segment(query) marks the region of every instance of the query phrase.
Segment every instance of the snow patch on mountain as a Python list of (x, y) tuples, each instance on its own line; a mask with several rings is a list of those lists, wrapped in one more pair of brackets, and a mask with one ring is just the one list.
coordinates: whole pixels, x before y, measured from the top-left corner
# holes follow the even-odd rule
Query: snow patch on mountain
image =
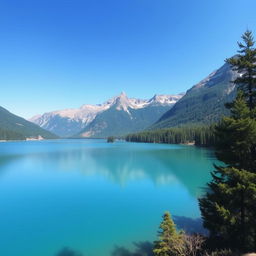
[(216, 70), (211, 73), (205, 78), (195, 85), (189, 90), (188, 91), (196, 89), (199, 89), (203, 87), (210, 81), (212, 77), (214, 77), (217, 72), (217, 70)]
[[(132, 109), (140, 109), (145, 108), (151, 106), (170, 106), (176, 103), (184, 94), (174, 95), (155, 95), (150, 99), (148, 100), (132, 98), (128, 98), (126, 94), (123, 91), (121, 94), (112, 98), (101, 104), (94, 105), (86, 104), (83, 105), (79, 108), (71, 108), (62, 110), (58, 110), (50, 112), (45, 113), (41, 115), (36, 115), (28, 120), (52, 132), (54, 132), (63, 137), (66, 130), (69, 137), (74, 131), (74, 135), (79, 129), (82, 129), (92, 122), (96, 117), (99, 114), (111, 108), (115, 109), (119, 111), (124, 111), (129, 114), (132, 119), (130, 111)], [(63, 132), (59, 133), (60, 128)]]
[(121, 110), (125, 111), (129, 113), (129, 108), (138, 109), (146, 107), (150, 105), (157, 105), (155, 104), (164, 105), (170, 105), (174, 104), (184, 95), (183, 93), (176, 95), (155, 95), (150, 99), (148, 100), (132, 98), (128, 98), (126, 94), (123, 92), (118, 96), (114, 97), (102, 104), (93, 105), (85, 104), (79, 108), (75, 109), (67, 109), (54, 111), (34, 116), (28, 120), (41, 126), (45, 126), (49, 119), (57, 115), (61, 117), (71, 119), (76, 121), (80, 121), (83, 123), (88, 123), (92, 121), (98, 113), (102, 112), (112, 107), (116, 108), (117, 110)]

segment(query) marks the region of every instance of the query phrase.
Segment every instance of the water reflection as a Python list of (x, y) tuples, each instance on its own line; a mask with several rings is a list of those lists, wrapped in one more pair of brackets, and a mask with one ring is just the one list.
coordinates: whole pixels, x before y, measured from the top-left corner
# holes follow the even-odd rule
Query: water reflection
[(21, 155), (13, 155), (1, 156), (0, 154), (0, 175), (3, 174), (4, 168), (4, 166), (9, 164), (10, 162), (18, 160), (23, 157), (25, 156)]
[(174, 214), (173, 219), (178, 229), (186, 231), (186, 233), (191, 234), (198, 233), (203, 235), (207, 235), (208, 234), (206, 229), (203, 227), (202, 220), (201, 218), (191, 218), (183, 216), (175, 216)]
[[(30, 256), (34, 256), (42, 244), (46, 245), (37, 256), (43, 256), (88, 255), (92, 256), (107, 255), (145, 255), (151, 250), (150, 243), (139, 243), (132, 245), (132, 241), (154, 241), (161, 216), (165, 210), (170, 210), (173, 215), (186, 216), (196, 218), (200, 215), (196, 198), (202, 186), (209, 180), (209, 171), (212, 167), (212, 160), (207, 150), (184, 146), (120, 143), (109, 144), (93, 140), (88, 142), (74, 141), (9, 143), (0, 145), (0, 224), (1, 228), (0, 237), (3, 245), (4, 255), (15, 256), (19, 254)], [(177, 226), (193, 232), (200, 227), (198, 220), (181, 217), (176, 217)], [(74, 249), (61, 247), (68, 244)], [(30, 248), (26, 248), (23, 244), (29, 244)], [(96, 233), (100, 229), (101, 237)], [(113, 250), (115, 243), (119, 245)]]
[[(111, 256), (153, 256), (153, 243), (148, 241), (143, 241), (145, 242), (134, 242), (133, 245), (134, 249), (129, 249), (123, 246), (115, 246), (111, 254)], [(83, 256), (85, 255), (76, 250), (74, 250), (68, 247), (64, 247), (56, 254), (53, 256)]]
[(113, 251), (111, 255), (112, 256), (153, 256), (153, 243), (147, 241), (145, 242), (134, 242), (134, 246), (135, 248), (134, 250), (130, 250), (124, 247), (119, 247), (117, 246)]
[[(165, 147), (161, 149), (155, 149), (152, 146), (144, 148), (140, 146), (131, 148), (125, 143), (120, 143), (115, 146), (109, 147), (90, 147), (86, 146), (77, 148), (59, 148), (55, 151), (45, 152), (27, 152), (22, 156), (31, 161), (35, 161), (37, 166), (44, 167), (47, 169), (47, 165), (51, 164), (57, 170), (67, 171), (72, 170), (80, 171), (85, 175), (100, 175), (105, 177), (115, 183), (121, 186), (125, 186), (129, 181), (143, 179), (150, 179), (156, 185), (169, 185), (176, 182), (183, 184), (194, 198), (200, 194), (200, 186), (209, 180), (209, 172), (212, 168), (210, 164), (214, 161), (207, 155), (209, 152), (203, 149), (199, 149), (194, 147), (177, 146), (176, 148)], [(10, 156), (0, 156), (0, 166), (9, 161), (16, 160), (17, 154)]]
[(67, 247), (65, 247), (59, 251), (55, 256), (83, 256), (83, 254), (77, 251), (74, 251), (74, 250)]

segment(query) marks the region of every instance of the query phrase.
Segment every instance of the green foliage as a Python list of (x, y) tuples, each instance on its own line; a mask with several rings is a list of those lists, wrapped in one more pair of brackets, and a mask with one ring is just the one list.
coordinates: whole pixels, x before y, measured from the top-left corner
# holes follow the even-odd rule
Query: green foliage
[(239, 92), (235, 101), (230, 105), (231, 113), (231, 117), (224, 117), (220, 123), (216, 127), (216, 136), (217, 140), (216, 147), (216, 155), (219, 160), (225, 163), (225, 166), (215, 166), (216, 170), (212, 174), (213, 181), (208, 184), (209, 190), (204, 197), (199, 200), (201, 212), (204, 222), (204, 226), (209, 229), (212, 239), (221, 240), (224, 245), (234, 249), (238, 249), (243, 251), (256, 249), (256, 223), (255, 219), (256, 211), (255, 203), (256, 197), (256, 155), (254, 154), (256, 137), (256, 120), (250, 117), (250, 111), (243, 96), (242, 92)]
[(107, 138), (107, 142), (109, 143), (113, 143), (115, 140), (116, 139), (112, 136), (111, 136)]
[(58, 138), (55, 135), (26, 120), (11, 113), (5, 109), (1, 107), (0, 108), (0, 139), (5, 140), (17, 140), (24, 139), (28, 137), (35, 137), (39, 135), (47, 139), (49, 139)]
[(211, 75), (205, 80), (196, 85), (186, 92), (185, 96), (184, 96), (168, 111), (151, 127), (153, 130), (186, 125), (208, 125), (213, 124), (219, 121), (223, 115), (229, 115), (229, 111), (224, 107), (224, 103), (232, 101), (235, 97), (236, 91), (230, 81), (231, 80), (235, 79), (235, 72), (231, 70), (230, 65), (227, 63), (221, 67), (221, 68)]
[(221, 249), (219, 250), (213, 251), (208, 253), (207, 251), (203, 256), (241, 256), (238, 254), (233, 253), (230, 249)]
[(178, 232), (169, 212), (165, 212), (164, 216), (163, 214), (163, 219), (160, 225), (158, 235), (158, 239), (155, 243), (155, 245), (153, 251), (155, 256), (180, 256), (184, 255), (184, 249), (183, 234), (182, 232)]
[(95, 119), (78, 134), (88, 133), (93, 135), (89, 137), (100, 138), (106, 138), (109, 136), (122, 136), (126, 134), (141, 131), (147, 128), (159, 119), (166, 111), (170, 109), (170, 106), (152, 106), (145, 108), (139, 109), (135, 109), (129, 108), (129, 114), (125, 111), (121, 111), (114, 108), (111, 108), (97, 115)]
[(216, 170), (212, 174), (213, 180), (208, 185), (209, 190), (204, 197), (200, 199), (200, 207), (205, 226), (210, 232), (211, 238), (215, 240), (220, 240), (223, 245), (230, 248), (244, 250), (246, 251), (255, 249), (256, 237), (255, 238), (256, 230), (256, 221), (255, 217), (256, 211), (256, 206), (255, 202), (256, 198), (256, 174), (243, 170), (232, 167), (216, 167)]
[(237, 96), (236, 100), (231, 104), (231, 117), (224, 117), (220, 123), (216, 127), (216, 134), (215, 134), (218, 139), (218, 143), (216, 145), (216, 155), (220, 161), (224, 162), (229, 166), (233, 166), (239, 169), (243, 169), (251, 171), (256, 173), (256, 156), (255, 152), (256, 146), (255, 144), (256, 140), (256, 120), (250, 117), (251, 113), (247, 105), (243, 95), (241, 91), (240, 91)]
[(235, 57), (228, 59), (227, 58), (227, 62), (233, 66), (233, 70), (237, 71), (240, 75), (234, 81), (238, 86), (244, 93), (247, 99), (248, 103), (250, 109), (253, 109), (256, 105), (256, 50), (254, 46), (255, 42), (251, 31), (248, 30), (242, 35), (243, 43), (239, 42), (238, 43), (239, 48), (238, 53)]
[(211, 240), (222, 246), (244, 252), (256, 251), (256, 184), (256, 139), (255, 100), (253, 95), (254, 91), (254, 78), (249, 78), (255, 68), (250, 61), (254, 60), (252, 49), (253, 44), (251, 32), (247, 31), (243, 36), (246, 45), (239, 43), (240, 51), (243, 55), (228, 60), (242, 75), (233, 82), (238, 83), (240, 89), (235, 100), (226, 106), (230, 109), (231, 117), (224, 117), (216, 127), (216, 157), (226, 165), (222, 166), (215, 166), (215, 170), (212, 174), (212, 180), (208, 185), (208, 191), (204, 197), (199, 199), (199, 203), (205, 227), (209, 229)]
[(133, 134), (126, 135), (126, 141), (137, 142), (162, 143), (175, 144), (187, 144), (191, 143), (200, 146), (214, 146), (215, 142), (214, 126), (193, 126), (191, 127), (186, 126), (182, 127), (176, 127), (167, 129), (163, 129), (150, 131), (145, 131)]
[(13, 131), (1, 129), (0, 127), (0, 140), (25, 140), (25, 136), (19, 133)]
[(201, 235), (197, 234), (189, 235), (182, 231), (177, 231), (175, 223), (173, 221), (169, 212), (164, 212), (163, 219), (160, 225), (158, 235), (158, 240), (154, 242), (154, 247), (153, 252), (155, 256), (194, 256), (199, 255), (202, 251), (202, 246), (205, 240)]

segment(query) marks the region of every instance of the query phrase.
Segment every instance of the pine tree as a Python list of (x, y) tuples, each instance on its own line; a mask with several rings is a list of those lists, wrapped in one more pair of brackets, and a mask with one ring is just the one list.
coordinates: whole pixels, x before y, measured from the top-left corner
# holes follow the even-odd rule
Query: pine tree
[(256, 174), (243, 170), (232, 167), (216, 167), (216, 169), (212, 175), (213, 179), (209, 184), (209, 190), (205, 196), (206, 197), (200, 199), (200, 207), (205, 227), (210, 231), (210, 238), (213, 240), (218, 242), (216, 245), (240, 250), (246, 252), (256, 250), (256, 221), (255, 217), (256, 211)]
[(238, 71), (239, 75), (234, 82), (243, 92), (244, 90), (245, 95), (248, 100), (248, 104), (251, 111), (256, 105), (256, 50), (254, 47), (255, 42), (251, 31), (247, 30), (242, 36), (243, 42), (238, 42), (239, 49), (237, 55), (233, 57), (226, 60), (233, 68), (233, 70)]
[(159, 240), (155, 242), (154, 250), (153, 251), (155, 256), (185, 256), (184, 253), (184, 245), (183, 234), (182, 232), (178, 232), (169, 212), (165, 212), (163, 216), (163, 219), (160, 225), (158, 234)]
[(229, 104), (229, 106), (231, 113), (231, 117), (224, 117), (221, 121), (215, 128), (216, 132), (214, 136), (218, 138), (218, 143), (216, 143), (216, 155), (219, 160), (225, 162), (226, 165), (231, 167), (232, 166), (239, 169), (244, 169), (252, 172), (256, 172), (256, 156), (255, 152), (256, 132), (256, 120), (253, 118), (251, 118), (251, 112), (247, 105), (242, 91), (238, 91), (237, 97), (233, 103)]
[(256, 250), (256, 168), (255, 156), (252, 152), (255, 150), (256, 132), (256, 121), (252, 116), (254, 109), (250, 109), (242, 91), (239, 91), (235, 100), (229, 105), (231, 117), (224, 117), (216, 127), (216, 136), (217, 140), (216, 149), (216, 157), (226, 165), (224, 166), (215, 166), (215, 170), (212, 174), (212, 180), (208, 185), (208, 191), (204, 197), (199, 199), (199, 203), (205, 227), (209, 230), (211, 239), (217, 241), (221, 241), (223, 246), (240, 250), (243, 252)]

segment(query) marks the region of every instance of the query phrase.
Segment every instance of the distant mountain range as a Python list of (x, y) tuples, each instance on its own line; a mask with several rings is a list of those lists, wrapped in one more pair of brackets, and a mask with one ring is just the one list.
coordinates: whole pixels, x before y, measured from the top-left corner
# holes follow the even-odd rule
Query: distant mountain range
[(57, 138), (57, 136), (48, 131), (45, 130), (34, 124), (22, 118), (11, 113), (7, 110), (2, 107), (0, 107), (0, 140), (20, 140), (36, 138), (52, 139)]
[(185, 95), (150, 128), (151, 129), (158, 129), (172, 127), (181, 125), (192, 124), (210, 124), (215, 122), (219, 120), (221, 116), (230, 114), (226, 108), (225, 109), (224, 103), (232, 101), (236, 94), (236, 90), (235, 85), (231, 82), (236, 78), (238, 74), (231, 69), (230, 65), (226, 63), (220, 68), (212, 73), (200, 82), (187, 91)]
[(158, 129), (185, 125), (202, 124), (210, 124), (219, 120), (221, 116), (230, 114), (223, 104), (232, 100), (236, 94), (236, 87), (231, 81), (237, 77), (237, 73), (231, 69), (230, 65), (226, 63), (225, 64), (187, 91), (185, 95), (181, 94), (177, 95), (156, 95), (148, 100), (129, 98), (123, 93), (116, 97), (114, 97), (102, 104), (96, 105), (84, 105), (77, 109), (69, 109), (56, 111), (47, 113), (34, 117), (30, 120), (41, 127), (62, 137), (70, 137), (70, 136), (87, 138), (88, 137), (100, 138), (110, 136), (117, 136), (140, 131), (147, 129)]
[(11, 113), (0, 106), (0, 139), (24, 139), (39, 136), (47, 139), (52, 138), (56, 138), (55, 134), (62, 137), (95, 138), (103, 138), (109, 136), (117, 136), (140, 131), (147, 129), (158, 129), (184, 125), (199, 124), (208, 124), (213, 123), (219, 120), (221, 116), (229, 114), (227, 109), (224, 107), (224, 103), (232, 100), (236, 94), (236, 87), (231, 81), (235, 79), (238, 74), (231, 69), (230, 65), (226, 63), (220, 68), (195, 85), (184, 94), (174, 95), (156, 95), (150, 99), (146, 100), (133, 98), (128, 98), (126, 94), (122, 93), (118, 96), (112, 98), (104, 103), (96, 105), (83, 105), (77, 109), (68, 109), (55, 111), (35, 116), (28, 121)]
[(68, 109), (50, 112), (32, 117), (30, 120), (41, 127), (51, 132), (63, 137), (69, 137), (73, 136), (86, 138), (87, 137), (96, 137), (100, 138), (113, 135), (117, 136), (132, 132), (140, 131), (147, 128), (154, 123), (181, 98), (182, 98), (183, 94), (175, 95), (156, 95), (149, 100), (145, 100), (132, 98), (128, 98), (125, 93), (121, 93), (120, 95), (112, 98), (102, 104), (96, 105), (84, 105), (77, 109)]

